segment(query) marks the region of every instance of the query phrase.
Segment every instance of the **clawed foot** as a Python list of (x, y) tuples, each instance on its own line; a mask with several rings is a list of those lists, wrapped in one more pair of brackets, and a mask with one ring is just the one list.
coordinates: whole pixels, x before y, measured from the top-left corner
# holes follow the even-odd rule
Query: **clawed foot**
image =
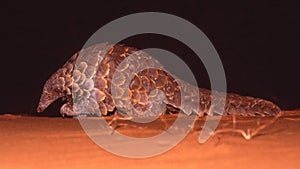
[(77, 116), (77, 114), (74, 110), (73, 107), (74, 106), (69, 103), (65, 103), (61, 108), (60, 110), (60, 114), (61, 114), (63, 118), (68, 117), (72, 117)]
[(128, 123), (124, 123), (124, 121), (127, 121), (132, 119), (132, 117), (123, 117), (119, 116), (117, 112), (116, 111), (113, 115), (113, 117), (108, 123), (108, 124), (112, 129), (111, 135), (112, 134), (114, 134), (114, 131), (118, 128), (120, 127), (124, 127), (128, 125)]

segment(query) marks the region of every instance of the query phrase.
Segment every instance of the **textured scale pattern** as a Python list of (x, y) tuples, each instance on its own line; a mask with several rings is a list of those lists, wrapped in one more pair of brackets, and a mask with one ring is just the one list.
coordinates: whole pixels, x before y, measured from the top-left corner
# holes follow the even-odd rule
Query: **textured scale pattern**
[[(46, 81), (43, 90), (37, 110), (39, 112), (44, 111), (51, 103), (62, 97), (67, 102), (60, 108), (60, 113), (64, 116), (75, 116), (84, 113), (103, 115), (107, 115), (108, 112), (113, 112), (117, 108), (123, 113), (132, 116), (148, 116), (160, 114), (177, 109), (181, 110), (186, 114), (196, 113), (200, 116), (207, 114), (217, 114), (221, 115), (238, 114), (244, 116), (257, 116), (276, 115), (281, 111), (279, 107), (272, 102), (258, 98), (214, 91), (218, 97), (212, 98), (210, 90), (195, 87), (179, 79), (175, 76), (163, 69), (159, 62), (146, 53), (139, 51), (135, 48), (119, 45), (112, 46), (107, 44), (102, 43), (91, 46), (76, 53), (59, 69)], [(225, 101), (224, 112), (216, 111), (210, 112), (212, 106), (217, 108), (220, 101)], [(199, 98), (195, 96), (199, 93)]]

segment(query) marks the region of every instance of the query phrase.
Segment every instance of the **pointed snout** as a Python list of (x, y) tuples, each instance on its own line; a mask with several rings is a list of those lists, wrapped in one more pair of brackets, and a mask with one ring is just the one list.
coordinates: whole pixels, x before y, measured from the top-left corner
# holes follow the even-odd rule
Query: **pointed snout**
[(54, 100), (49, 98), (51, 97), (50, 96), (48, 92), (44, 90), (39, 101), (38, 107), (37, 108), (37, 112), (39, 112), (39, 113), (44, 111)]
[(49, 80), (45, 85), (43, 91), (43, 92), (39, 101), (38, 107), (36, 108), (37, 112), (42, 112), (51, 104), (58, 99), (64, 96), (63, 92), (58, 92), (54, 86), (50, 83), (49, 85)]

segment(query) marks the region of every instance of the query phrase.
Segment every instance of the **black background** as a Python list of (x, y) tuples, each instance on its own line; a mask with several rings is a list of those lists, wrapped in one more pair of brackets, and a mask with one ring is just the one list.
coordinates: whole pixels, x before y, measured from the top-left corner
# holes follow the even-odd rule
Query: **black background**
[[(47, 78), (78, 50), (82, 47), (87, 39), (97, 30), (109, 22), (122, 16), (139, 12), (148, 12), (153, 11), (173, 14), (183, 18), (194, 24), (204, 32), (214, 45), (219, 54), (224, 66), (227, 79), (228, 91), (272, 100), (284, 109), (300, 108), (300, 85), (299, 74), (300, 70), (299, 53), (300, 38), (299, 5), (295, 2), (283, 0), (279, 1), (269, 0), (217, 1), (183, 1), (179, 2), (171, 1), (111, 1), (88, 1), (51, 3), (42, 1), (29, 3), (28, 1), (4, 3), (1, 4), (1, 60), (0, 113), (28, 114), (35, 115), (35, 111), (43, 85)], [(159, 47), (168, 49), (179, 55), (189, 64), (198, 78), (205, 77), (200, 80), (200, 86), (210, 87), (200, 66), (201, 62), (197, 63), (188, 56), (191, 52), (178, 42), (168, 38), (157, 36), (146, 35), (128, 39), (125, 43), (139, 48), (152, 47)], [(43, 115), (58, 115), (60, 103), (55, 103)]]

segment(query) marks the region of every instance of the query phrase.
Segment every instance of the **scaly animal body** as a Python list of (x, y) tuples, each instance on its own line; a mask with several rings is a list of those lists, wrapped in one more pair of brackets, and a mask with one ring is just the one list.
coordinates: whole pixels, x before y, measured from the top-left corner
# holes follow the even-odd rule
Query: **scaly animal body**
[[(39, 112), (44, 111), (51, 103), (62, 97), (67, 102), (61, 107), (60, 112), (62, 116), (75, 116), (82, 113), (81, 108), (83, 106), (86, 113), (105, 115), (109, 112), (113, 112), (117, 106), (123, 113), (133, 115), (143, 115), (160, 114), (166, 111), (173, 111), (174, 109), (180, 109), (188, 115), (192, 113), (196, 113), (200, 116), (208, 114), (212, 106), (212, 99), (216, 100), (218, 104), (218, 98), (211, 98), (211, 91), (203, 88), (197, 88), (196, 92), (200, 92), (198, 100), (195, 93), (195, 87), (188, 85), (181, 85), (182, 80), (177, 80), (176, 77), (164, 70), (162, 66), (148, 55), (139, 52), (136, 48), (120, 45), (110, 46), (106, 44), (98, 44), (82, 50), (76, 53), (46, 81), (43, 90), (37, 110)], [(281, 111), (279, 107), (272, 102), (258, 98), (228, 93), (218, 93), (218, 95), (222, 95), (225, 103), (224, 112), (213, 112), (213, 114), (227, 115), (230, 114), (239, 114), (245, 116), (257, 116), (276, 115)], [(130, 74), (134, 68), (142, 68), (150, 65), (156, 68), (150, 68), (142, 69), (138, 73)], [(183, 98), (181, 93), (183, 90), (188, 96)], [(76, 110), (73, 102), (80, 103)], [(135, 59), (128, 57), (133, 54), (137, 54)], [(127, 88), (125, 82), (129, 79), (131, 80)], [(186, 104), (181, 104), (184, 99)]]

